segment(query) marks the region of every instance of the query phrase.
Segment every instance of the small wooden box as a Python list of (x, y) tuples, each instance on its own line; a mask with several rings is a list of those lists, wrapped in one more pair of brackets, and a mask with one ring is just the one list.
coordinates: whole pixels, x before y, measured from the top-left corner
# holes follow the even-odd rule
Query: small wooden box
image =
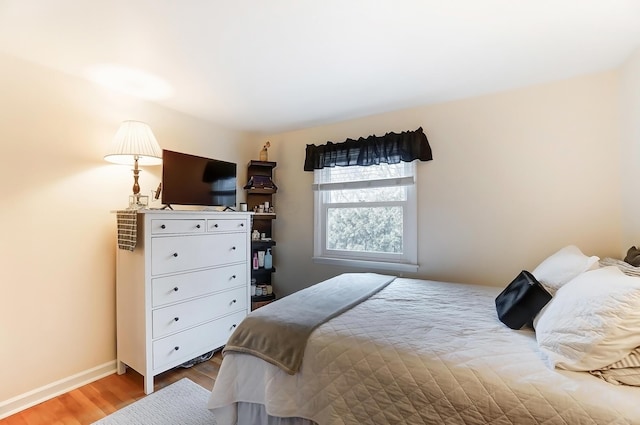
[(258, 296), (253, 296), (252, 298), (251, 307), (251, 311), (255, 310), (268, 304), (276, 300), (276, 298), (275, 294), (268, 294), (270, 295)]
[(257, 309), (270, 303), (274, 301), (275, 300), (269, 300), (271, 301), (266, 301), (252, 302), (251, 305), (251, 309), (252, 311)]

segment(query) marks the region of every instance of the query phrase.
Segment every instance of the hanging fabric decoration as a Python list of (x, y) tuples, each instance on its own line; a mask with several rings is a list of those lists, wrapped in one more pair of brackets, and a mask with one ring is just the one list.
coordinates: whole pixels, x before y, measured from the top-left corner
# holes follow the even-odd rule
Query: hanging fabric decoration
[(328, 142), (324, 145), (307, 145), (304, 171), (310, 171), (327, 167), (342, 166), (352, 166), (356, 165), (363, 166), (376, 165), (382, 163), (394, 164), (401, 162), (410, 162), (415, 160), (426, 161), (432, 160), (432, 151), (426, 136), (421, 127), (414, 131), (406, 131), (399, 134), (390, 132), (382, 136), (372, 135), (366, 138), (361, 138), (357, 140), (349, 139), (341, 143)]

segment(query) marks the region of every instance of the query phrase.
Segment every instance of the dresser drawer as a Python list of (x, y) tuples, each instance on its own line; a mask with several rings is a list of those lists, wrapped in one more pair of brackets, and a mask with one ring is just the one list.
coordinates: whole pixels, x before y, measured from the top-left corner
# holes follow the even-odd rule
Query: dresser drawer
[(190, 270), (234, 263), (246, 262), (248, 257), (247, 248), (247, 238), (245, 233), (227, 233), (229, 234), (209, 235), (175, 236), (158, 237), (152, 238), (151, 247), (151, 274), (155, 276), (163, 274)]
[(166, 234), (195, 233), (204, 233), (206, 229), (206, 219), (153, 219), (151, 222), (151, 235)]
[(207, 219), (207, 228), (209, 232), (217, 232), (240, 231), (245, 231), (247, 225), (245, 220), (237, 219)]
[(220, 347), (226, 344), (228, 339), (239, 323), (243, 320), (246, 315), (246, 311), (242, 311), (187, 330), (183, 332), (160, 339), (153, 342), (153, 368), (157, 369), (175, 366), (193, 358), (206, 352)]
[(247, 286), (240, 288), (199, 298), (173, 305), (153, 310), (152, 315), (152, 338), (159, 338), (170, 334), (239, 310), (247, 310), (247, 298), (248, 300)]
[(218, 268), (152, 279), (152, 304), (154, 308), (166, 304), (173, 303), (219, 291), (230, 289), (239, 285), (247, 286), (247, 266), (244, 264), (238, 264)]

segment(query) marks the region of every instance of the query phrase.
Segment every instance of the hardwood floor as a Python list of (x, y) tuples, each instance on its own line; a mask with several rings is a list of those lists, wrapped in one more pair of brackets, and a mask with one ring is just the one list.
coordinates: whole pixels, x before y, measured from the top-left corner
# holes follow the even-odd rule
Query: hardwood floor
[[(142, 376), (129, 368), (126, 374), (122, 375), (114, 374), (76, 389), (1, 420), (0, 425), (88, 425), (144, 397)], [(211, 360), (197, 364), (190, 368), (175, 368), (155, 377), (154, 386), (156, 391), (185, 377), (200, 385), (206, 389), (211, 390), (218, 373), (222, 358), (220, 351), (215, 354)]]

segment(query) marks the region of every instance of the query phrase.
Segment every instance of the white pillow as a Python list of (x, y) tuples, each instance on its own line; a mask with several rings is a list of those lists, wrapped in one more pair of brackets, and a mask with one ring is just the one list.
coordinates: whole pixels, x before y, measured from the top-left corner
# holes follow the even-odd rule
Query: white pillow
[(538, 319), (536, 325), (536, 337), (541, 350), (547, 357), (549, 366), (578, 371), (588, 371), (602, 368), (623, 358), (640, 345), (640, 278), (627, 276), (615, 267), (611, 266), (583, 273), (559, 289)]
[(532, 273), (535, 277), (552, 296), (557, 290), (572, 279), (584, 272), (593, 268), (597, 268), (599, 257), (595, 256), (590, 257), (583, 254), (579, 248), (573, 245), (563, 248), (547, 258), (534, 269)]

